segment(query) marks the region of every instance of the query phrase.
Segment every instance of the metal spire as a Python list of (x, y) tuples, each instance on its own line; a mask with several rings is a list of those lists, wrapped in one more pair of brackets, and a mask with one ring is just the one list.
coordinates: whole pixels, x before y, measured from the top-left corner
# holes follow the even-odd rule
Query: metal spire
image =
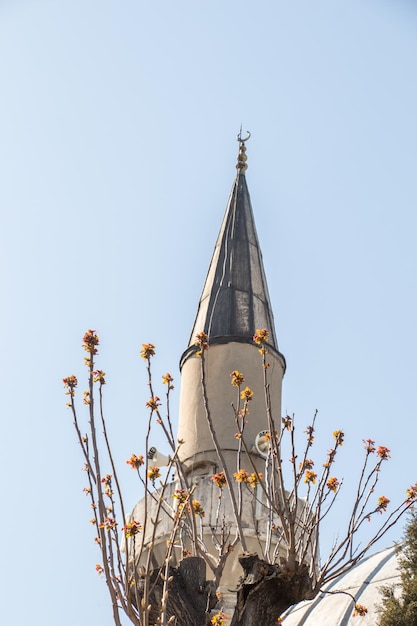
[(190, 339), (189, 348), (183, 356), (187, 358), (188, 352), (194, 344), (196, 334), (204, 330), (209, 336), (210, 343), (225, 343), (232, 341), (252, 343), (253, 336), (257, 329), (265, 328), (270, 332), (269, 346), (278, 352), (278, 345), (275, 332), (273, 316), (263, 265), (261, 252), (256, 232), (249, 193), (244, 173), (247, 167), (245, 142), (250, 138), (250, 133), (243, 139), (241, 131), (237, 137), (239, 144), (237, 175), (233, 185), (199, 304), (196, 318)]
[(239, 147), (238, 158), (236, 167), (239, 172), (243, 173), (247, 170), (248, 166), (246, 162), (247, 160), (246, 151), (246, 147), (245, 143), (251, 138), (251, 134), (248, 130), (246, 138), (242, 138), (242, 124), (239, 133), (236, 138), (239, 143)]

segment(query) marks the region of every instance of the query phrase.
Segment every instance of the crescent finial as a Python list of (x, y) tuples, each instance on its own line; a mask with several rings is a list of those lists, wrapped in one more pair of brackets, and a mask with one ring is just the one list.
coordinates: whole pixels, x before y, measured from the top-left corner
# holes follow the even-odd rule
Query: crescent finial
[(252, 134), (248, 131), (246, 131), (247, 133), (247, 135), (244, 139), (242, 136), (242, 127), (241, 125), (239, 133), (236, 138), (239, 143), (242, 144), (243, 144), (250, 139), (251, 135)]

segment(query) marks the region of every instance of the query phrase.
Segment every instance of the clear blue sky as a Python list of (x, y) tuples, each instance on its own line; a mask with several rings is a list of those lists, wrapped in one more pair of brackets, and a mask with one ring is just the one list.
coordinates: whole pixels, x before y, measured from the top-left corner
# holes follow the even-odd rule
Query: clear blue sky
[[(2, 490), (2, 624), (47, 626), (110, 626), (112, 620), (104, 584), (93, 571), (100, 558), (92, 540), (81, 459), (61, 385), (63, 375), (83, 375), (81, 339), (86, 328), (97, 328), (101, 336), (100, 365), (108, 374), (105, 404), (129, 509), (142, 494), (124, 460), (142, 448), (147, 393), (143, 363), (137, 355), (142, 341), (157, 344), (156, 375), (171, 371), (178, 382), (178, 360), (188, 341), (200, 293), (235, 171), (236, 135), (241, 122), (250, 131), (248, 180), (274, 311), (280, 348), (287, 358), (283, 410), (295, 413), (302, 430), (318, 407), (323, 435), (339, 427), (347, 433), (339, 474), (347, 480), (333, 532), (345, 519), (351, 478), (358, 466), (362, 439), (371, 437), (392, 450), (383, 493), (394, 501), (415, 480), (417, 311), (416, 279), (417, 133), (417, 6), (413, 0), (243, 1), (230, 0), (141, 2), (137, 0), (0, 0), (0, 172), (2, 308), (0, 328), (2, 352), (0, 379)], [(399, 527), (384, 544), (402, 535)]]

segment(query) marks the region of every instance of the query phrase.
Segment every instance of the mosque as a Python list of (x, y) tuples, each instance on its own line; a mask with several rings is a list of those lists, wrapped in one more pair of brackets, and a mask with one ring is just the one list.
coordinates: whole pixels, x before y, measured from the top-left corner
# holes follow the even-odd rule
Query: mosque
[[(259, 363), (259, 346), (252, 340), (256, 330), (265, 328), (269, 330), (268, 349), (271, 407), (275, 415), (281, 416), (281, 388), (286, 366), (285, 358), (279, 350), (274, 321), (246, 178), (247, 161), (246, 144), (250, 134), (245, 138), (238, 134), (239, 150), (236, 167), (237, 171), (203, 289), (189, 343), (181, 358), (181, 387), (178, 438), (184, 441), (180, 454), (189, 477), (193, 482), (197, 496), (207, 514), (203, 522), (205, 533), (209, 536), (215, 514), (219, 516), (217, 497), (211, 477), (219, 470), (219, 459), (207, 421), (205, 401), (201, 392), (201, 368), (194, 337), (203, 330), (208, 335), (210, 347), (206, 354), (206, 395), (210, 403), (210, 411), (225, 462), (230, 465), (236, 464), (237, 439), (235, 421), (227, 418), (234, 396), (230, 381), (230, 372), (239, 368), (250, 382), (255, 397), (264, 395), (264, 379)], [(350, 625), (377, 626), (376, 605), (380, 602), (379, 587), (399, 581), (395, 549), (391, 547), (366, 557), (345, 574), (331, 581), (314, 600), (301, 602), (288, 610), (283, 617), (284, 626), (346, 626)], [(241, 521), (247, 550), (255, 552), (266, 530), (262, 515), (254, 515), (249, 500), (244, 500)], [(236, 557), (227, 562), (221, 581), (226, 615), (231, 615), (236, 597), (229, 589), (235, 588), (242, 571)], [(252, 447), (252, 462), (257, 468), (261, 459), (255, 446), (260, 434), (268, 428), (266, 418), (255, 411), (256, 419), (248, 420), (245, 437)], [(158, 529), (158, 534), (152, 559), (155, 567), (162, 558), (168, 534), (168, 521), (163, 520)], [(369, 610), (365, 617), (353, 617), (352, 596)], [(232, 530), (235, 520), (225, 503), (221, 514)], [(142, 506), (140, 501), (134, 512), (135, 519), (140, 519)], [(173, 493), (177, 486), (174, 481), (170, 489)]]

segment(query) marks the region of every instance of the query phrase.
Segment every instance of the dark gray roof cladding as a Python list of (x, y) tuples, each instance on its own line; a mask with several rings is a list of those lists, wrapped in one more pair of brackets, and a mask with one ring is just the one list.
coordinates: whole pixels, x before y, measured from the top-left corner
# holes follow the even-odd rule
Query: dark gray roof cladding
[(194, 345), (195, 335), (203, 330), (208, 334), (211, 343), (229, 341), (246, 341), (251, 342), (256, 329), (266, 328), (270, 332), (269, 345), (278, 352), (278, 345), (275, 331), (273, 315), (269, 297), (260, 248), (257, 236), (248, 188), (244, 172), (239, 169), (234, 182), (201, 297), (195, 322), (191, 335), (189, 345)]

